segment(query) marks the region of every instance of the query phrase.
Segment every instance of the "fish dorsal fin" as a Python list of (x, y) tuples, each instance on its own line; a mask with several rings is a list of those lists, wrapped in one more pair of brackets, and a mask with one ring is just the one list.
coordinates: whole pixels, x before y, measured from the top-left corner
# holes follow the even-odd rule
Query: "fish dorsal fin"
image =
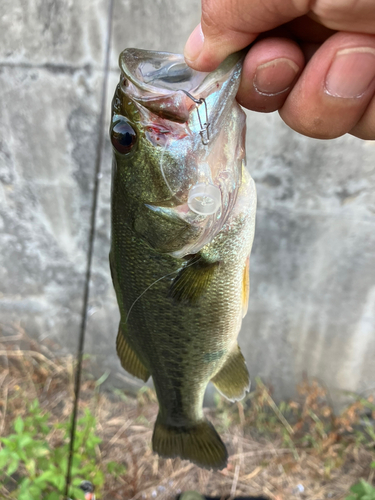
[(224, 396), (231, 401), (240, 401), (250, 389), (250, 377), (247, 369), (245, 359), (237, 343), (236, 346), (230, 354), (224, 365), (221, 369), (211, 380), (219, 392)]
[(127, 372), (136, 377), (146, 382), (150, 376), (150, 372), (149, 371), (140, 360), (138, 356), (128, 343), (123, 332), (123, 328), (120, 324), (119, 328), (116, 343), (116, 347), (118, 356), (120, 360), (122, 366)]
[(219, 266), (219, 262), (209, 262), (198, 254), (191, 258), (185, 266), (178, 274), (171, 285), (168, 296), (179, 302), (185, 302), (191, 304), (197, 303), (201, 297), (207, 290)]
[(243, 275), (242, 301), (242, 318), (243, 316), (244, 318), (247, 313), (248, 309), (249, 298), (250, 284), (249, 267), (250, 261), (250, 256), (248, 256), (246, 262)]

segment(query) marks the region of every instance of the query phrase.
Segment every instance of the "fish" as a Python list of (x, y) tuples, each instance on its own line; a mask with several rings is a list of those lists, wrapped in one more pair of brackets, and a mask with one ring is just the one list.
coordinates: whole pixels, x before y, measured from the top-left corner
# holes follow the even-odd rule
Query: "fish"
[(189, 68), (180, 54), (126, 48), (119, 56), (121, 75), (113, 97), (110, 136), (113, 152), (112, 172), (110, 269), (120, 311), (120, 321), (116, 344), (117, 353), (123, 369), (145, 382), (152, 377), (159, 405), (152, 438), (153, 451), (165, 458), (181, 457), (205, 469), (216, 470), (226, 468), (228, 451), (220, 436), (203, 413), (203, 398), (209, 381), (230, 401), (241, 401), (250, 387), (250, 379), (245, 360), (237, 341), (243, 318), (247, 311), (249, 295), (249, 260), (255, 228), (256, 192), (254, 183), (245, 166), (246, 115), (235, 99), (241, 76), (243, 54), (232, 54), (212, 73), (201, 73)]

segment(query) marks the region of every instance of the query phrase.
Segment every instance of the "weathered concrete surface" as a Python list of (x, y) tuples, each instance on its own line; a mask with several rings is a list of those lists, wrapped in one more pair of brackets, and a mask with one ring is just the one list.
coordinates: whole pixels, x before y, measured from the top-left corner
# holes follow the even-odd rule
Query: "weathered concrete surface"
[(51, 0), (1, 0), (0, 9), (0, 61), (15, 65), (41, 65), (66, 67), (92, 65), (99, 69), (103, 69), (107, 23), (108, 2), (104, 0)]
[[(98, 133), (104, 135), (86, 342), (86, 350), (96, 361), (97, 372), (112, 371), (111, 383), (123, 384), (124, 373), (114, 351), (119, 316), (108, 268), (111, 149), (108, 136), (110, 102), (118, 79), (117, 60), (120, 51), (129, 46), (181, 52), (186, 38), (199, 19), (199, 2), (115, 0), (105, 128), (98, 131), (104, 62), (108, 2), (16, 1), (5, 0), (0, 7), (0, 292), (0, 321), (20, 321), (32, 334), (57, 339), (74, 353), (80, 324)], [(276, 114), (264, 115), (249, 112), (247, 146), (248, 167), (257, 183), (258, 195), (258, 214), (255, 241), (251, 261), (251, 284), (250, 307), (239, 338), (252, 376), (259, 375), (274, 386), (277, 398), (290, 396), (303, 373), (317, 376), (332, 389), (367, 391), (375, 386), (375, 144), (347, 136), (334, 141), (317, 141), (300, 136), (287, 128)]]
[(101, 91), (104, 73), (94, 67), (104, 67), (105, 17), (107, 6), (104, 0), (96, 3), (96, 11), (90, 12), (84, 1), (73, 2), (29, 2), (25, 1), (1, 2), (0, 11), (0, 244), (0, 322), (20, 322), (30, 334), (43, 338), (48, 337), (57, 341), (72, 352), (76, 351), (82, 311), (93, 186), (99, 128)]
[(200, 1), (194, 0), (187, 2), (180, 2), (176, 0), (156, 0), (151, 3), (149, 0), (122, 0), (114, 2), (113, 33), (111, 52), (111, 69), (118, 72), (118, 57), (121, 51), (129, 47), (133, 47), (152, 50), (157, 50), (181, 53), (188, 37), (193, 28), (200, 22)]
[(332, 141), (319, 141), (299, 136), (282, 124), (277, 115), (265, 116), (249, 113), (247, 148), (248, 164), (258, 187), (258, 210), (256, 235), (251, 262), (251, 295), (249, 312), (244, 322), (240, 338), (244, 347), (251, 372), (272, 383), (277, 394), (290, 395), (303, 374), (317, 377), (331, 388), (358, 391), (374, 390), (375, 384), (375, 143), (362, 141), (349, 136)]
[(0, 195), (1, 253), (0, 281), (1, 285), (0, 309), (1, 321), (14, 321), (21, 320), (27, 330), (41, 336), (50, 335), (71, 349), (76, 348), (78, 331), (81, 320), (82, 300), (86, 266), (86, 258), (93, 184), (93, 169), (95, 165), (95, 146), (98, 135), (98, 103), (101, 99), (97, 88), (103, 78), (101, 74), (87, 74), (82, 70), (73, 75), (51, 73), (44, 69), (2, 68), (0, 75), (1, 83)]

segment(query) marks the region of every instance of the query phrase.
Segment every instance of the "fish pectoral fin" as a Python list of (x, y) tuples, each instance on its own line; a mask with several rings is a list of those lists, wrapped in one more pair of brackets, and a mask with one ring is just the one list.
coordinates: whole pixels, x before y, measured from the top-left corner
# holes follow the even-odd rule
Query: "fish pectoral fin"
[(135, 352), (129, 345), (123, 333), (121, 325), (120, 325), (117, 337), (116, 344), (116, 350), (122, 366), (127, 372), (136, 377), (139, 378), (145, 382), (149, 379), (150, 375), (149, 371), (140, 360), (138, 356)]
[(164, 424), (159, 414), (156, 421), (152, 439), (153, 451), (165, 458), (171, 458), (178, 457), (189, 460), (202, 468), (220, 470), (226, 467), (227, 463), (228, 455), (226, 448), (220, 437), (211, 423), (206, 420), (201, 421), (191, 426), (172, 426)]
[(186, 302), (190, 304), (195, 304), (200, 298), (209, 286), (219, 266), (219, 262), (208, 262), (197, 253), (178, 274), (171, 285), (168, 296), (179, 302)]
[(235, 348), (231, 353), (221, 369), (211, 380), (219, 392), (224, 396), (231, 401), (238, 401), (242, 399), (250, 389), (250, 377), (247, 369), (245, 359), (237, 343)]
[(250, 260), (250, 256), (248, 256), (246, 262), (244, 270), (243, 278), (242, 299), (242, 318), (243, 316), (244, 318), (247, 313), (248, 309), (249, 297), (250, 285), (249, 266)]

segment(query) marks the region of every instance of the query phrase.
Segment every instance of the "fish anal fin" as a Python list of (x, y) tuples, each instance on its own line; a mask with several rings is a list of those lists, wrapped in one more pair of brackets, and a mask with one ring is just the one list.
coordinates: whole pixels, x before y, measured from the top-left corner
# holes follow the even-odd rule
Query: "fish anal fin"
[(135, 352), (130, 346), (125, 337), (123, 333), (120, 325), (117, 337), (116, 344), (116, 350), (122, 366), (127, 372), (136, 377), (146, 382), (150, 376), (150, 372), (149, 371), (140, 360), (138, 356)]
[(248, 256), (246, 262), (243, 275), (242, 301), (242, 316), (243, 318), (247, 314), (248, 308), (249, 299), (250, 283), (249, 269), (250, 263), (250, 256)]
[(159, 414), (156, 421), (152, 441), (153, 451), (157, 453), (164, 458), (170, 458), (179, 457), (190, 461), (201, 467), (208, 469), (220, 470), (226, 467), (227, 463), (228, 455), (226, 448), (220, 437), (211, 423), (206, 420), (198, 422), (194, 425), (187, 427), (177, 427), (166, 425), (162, 422)]
[(179, 302), (184, 302), (190, 304), (194, 304), (198, 302), (201, 296), (205, 293), (211, 282), (219, 265), (219, 262), (209, 262), (198, 255), (194, 256), (178, 274), (171, 285), (168, 296)]
[(250, 377), (247, 369), (245, 360), (237, 343), (235, 349), (231, 352), (222, 369), (210, 380), (221, 394), (231, 401), (238, 401), (242, 399), (250, 389)]

